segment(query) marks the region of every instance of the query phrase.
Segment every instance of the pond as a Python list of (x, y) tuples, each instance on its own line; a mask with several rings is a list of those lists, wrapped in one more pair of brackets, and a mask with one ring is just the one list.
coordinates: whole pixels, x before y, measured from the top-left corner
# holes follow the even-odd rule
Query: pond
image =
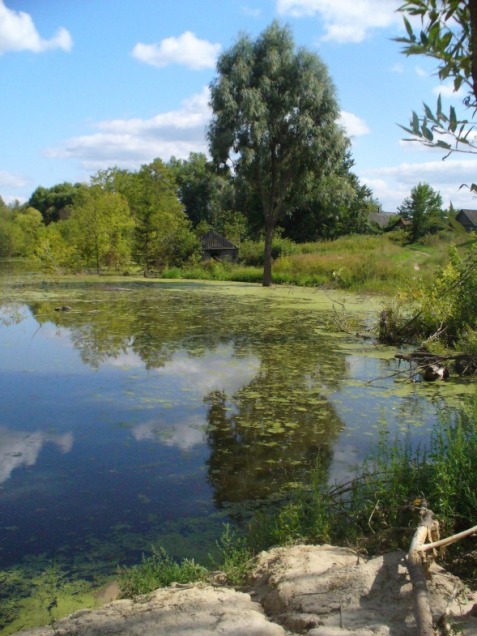
[(93, 579), (100, 574), (114, 574), (118, 564), (136, 563), (154, 545), (163, 545), (175, 556), (205, 557), (226, 522), (240, 506), (266, 499), (288, 484), (306, 479), (307, 472), (320, 461), (332, 481), (349, 476), (373, 445), (383, 420), (394, 432), (410, 431), (415, 441), (427, 437), (444, 399), (458, 399), (472, 388), (466, 385), (426, 385), (395, 381), (394, 349), (374, 346), (373, 342), (337, 332), (335, 316), (345, 306), (364, 328), (377, 316), (379, 301), (314, 290), (271, 288), (240, 284), (149, 281), (143, 283), (124, 280), (117, 282), (100, 281), (86, 285), (79, 282), (3, 285), (0, 316), (0, 567), (38, 566), (54, 562), (75, 575)]

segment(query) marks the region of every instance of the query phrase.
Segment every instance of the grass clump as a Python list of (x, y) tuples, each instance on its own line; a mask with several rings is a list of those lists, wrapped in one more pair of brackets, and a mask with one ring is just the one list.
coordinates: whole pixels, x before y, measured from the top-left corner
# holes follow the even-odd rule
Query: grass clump
[(215, 567), (224, 573), (226, 578), (227, 583), (233, 586), (240, 586), (244, 584), (253, 566), (254, 558), (254, 552), (246, 537), (229, 524), (225, 524), (222, 535), (216, 543), (219, 556), (217, 559), (211, 555), (211, 560)]
[(199, 564), (195, 563), (193, 559), (185, 559), (180, 562), (176, 561), (161, 547), (153, 550), (153, 554), (149, 557), (144, 556), (141, 563), (133, 567), (120, 569), (118, 579), (119, 586), (124, 597), (132, 597), (151, 592), (160, 587), (165, 587), (174, 583), (189, 583), (206, 580), (208, 573), (207, 569)]

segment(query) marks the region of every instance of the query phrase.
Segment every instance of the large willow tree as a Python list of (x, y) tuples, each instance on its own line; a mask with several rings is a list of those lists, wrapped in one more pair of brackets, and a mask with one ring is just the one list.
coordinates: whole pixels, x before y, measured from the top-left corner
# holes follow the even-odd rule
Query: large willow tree
[(273, 233), (278, 220), (285, 215), (291, 204), (292, 193), (299, 191), (300, 180), (311, 172), (317, 175), (330, 173), (343, 157), (348, 141), (337, 123), (339, 112), (334, 86), (325, 65), (317, 55), (303, 49), (297, 50), (290, 29), (275, 22), (254, 41), (247, 36), (241, 36), (235, 45), (220, 56), (217, 65), (217, 76), (210, 86), (213, 117), (208, 131), (211, 153), (218, 167), (230, 166), (236, 175), (246, 180), (260, 198), (264, 218), (265, 242), (263, 285), (270, 286), (272, 277), (272, 264), (271, 253)]

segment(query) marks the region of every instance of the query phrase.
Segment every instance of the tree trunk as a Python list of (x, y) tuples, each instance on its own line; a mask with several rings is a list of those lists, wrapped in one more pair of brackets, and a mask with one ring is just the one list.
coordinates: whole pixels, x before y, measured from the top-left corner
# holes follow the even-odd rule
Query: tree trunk
[(263, 283), (263, 287), (269, 287), (272, 282), (272, 242), (274, 227), (273, 223), (266, 223), (265, 234), (264, 260)]

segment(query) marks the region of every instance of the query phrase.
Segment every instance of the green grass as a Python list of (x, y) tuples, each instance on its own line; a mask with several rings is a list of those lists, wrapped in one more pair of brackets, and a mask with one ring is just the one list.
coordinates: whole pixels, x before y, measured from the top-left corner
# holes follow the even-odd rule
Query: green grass
[[(438, 237), (426, 244), (407, 245), (403, 234), (391, 233), (383, 235), (350, 235), (331, 241), (297, 244), (285, 239), (275, 239), (273, 247), (273, 283), (280, 285), (316, 286), (346, 289), (351, 291), (384, 294), (394, 294), (399, 287), (408, 286), (410, 280), (418, 278), (430, 282), (436, 270), (447, 260), (450, 236)], [(261, 283), (263, 274), (263, 242), (246, 241), (240, 246), (240, 264), (212, 261), (189, 266), (169, 268), (160, 272), (163, 278), (177, 278)]]
[(158, 588), (165, 587), (173, 583), (190, 583), (205, 580), (208, 575), (207, 569), (202, 565), (195, 563), (193, 559), (185, 559), (180, 562), (175, 561), (162, 547), (153, 552), (152, 556), (146, 557), (144, 556), (141, 563), (130, 568), (121, 568), (118, 575), (119, 586), (124, 597), (132, 597), (150, 592)]

